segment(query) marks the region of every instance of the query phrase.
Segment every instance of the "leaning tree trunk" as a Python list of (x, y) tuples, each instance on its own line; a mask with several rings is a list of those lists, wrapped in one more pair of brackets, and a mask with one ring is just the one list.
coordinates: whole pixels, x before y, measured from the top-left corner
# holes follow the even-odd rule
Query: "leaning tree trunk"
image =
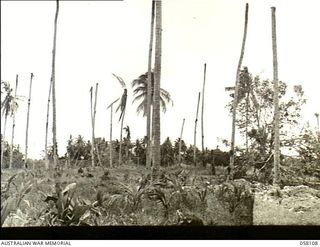
[(204, 95), (205, 89), (206, 73), (206, 62), (204, 65), (204, 77), (203, 81), (202, 98), (202, 103), (201, 120), (201, 125), (202, 141), (202, 165), (205, 166), (204, 154), (205, 150), (204, 147), (204, 118), (203, 120), (204, 114)]
[(160, 165), (161, 160), (160, 145), (160, 137), (161, 133), (160, 116), (160, 95), (161, 73), (161, 67), (162, 45), (162, 0), (156, 0), (156, 29), (155, 38), (156, 36), (155, 45), (155, 72), (154, 93), (153, 112), (154, 118), (153, 116), (154, 123), (153, 121), (154, 134), (153, 157), (153, 165), (157, 170)]
[(280, 173), (279, 169), (280, 163), (280, 148), (279, 127), (279, 97), (278, 76), (278, 69), (277, 52), (276, 31), (276, 17), (275, 15), (276, 9), (275, 7), (271, 7), (272, 13), (272, 39), (273, 61), (273, 71), (274, 93), (274, 170), (273, 185), (277, 185), (279, 182)]
[(27, 114), (26, 132), (25, 147), (25, 168), (27, 168), (28, 152), (28, 139), (29, 123), (30, 108), (31, 100), (31, 95), (32, 83), (33, 75), (34, 77), (33, 73), (31, 73), (29, 89), (28, 107)]
[(58, 153), (57, 136), (57, 132), (56, 121), (57, 123), (56, 114), (56, 93), (55, 88), (56, 90), (55, 75), (55, 64), (56, 46), (57, 28), (57, 24), (59, 9), (59, 0), (56, 0), (56, 10), (54, 24), (54, 36), (53, 41), (52, 60), (52, 77), (51, 75), (52, 81), (52, 103), (53, 123), (52, 127), (53, 137), (53, 156), (54, 168), (58, 168)]
[(155, 6), (155, 2), (156, 1), (152, 0), (151, 22), (150, 33), (150, 40), (149, 47), (148, 62), (147, 91), (147, 138), (146, 167), (149, 168), (151, 167), (151, 149), (152, 151), (151, 142), (151, 113), (151, 100), (152, 102), (151, 95), (152, 75), (151, 67), (152, 65), (152, 53), (153, 47), (154, 27)]
[(183, 123), (182, 124), (180, 136), (179, 145), (179, 156), (178, 157), (179, 165), (181, 165), (181, 150), (182, 146), (181, 148), (182, 142), (182, 137), (183, 131), (185, 120), (186, 119), (183, 119)]
[[(11, 142), (10, 155), (9, 168), (11, 169), (13, 165), (13, 155), (14, 139), (15, 123), (15, 112), (13, 116), (12, 129), (12, 138)], [(17, 95), (18, 79), (18, 75), (16, 75), (16, 85), (15, 89), (14, 102), (16, 101)]]
[(123, 112), (123, 113), (121, 121), (120, 135), (120, 139), (119, 152), (119, 167), (122, 163), (122, 139), (123, 129), (123, 125), (125, 114), (126, 107), (124, 107)]
[(196, 136), (197, 130), (198, 114), (199, 110), (200, 96), (201, 95), (199, 91), (198, 96), (197, 108), (195, 121), (194, 134), (194, 139), (193, 154), (193, 161), (195, 167), (196, 165), (196, 140), (197, 134)]
[(231, 142), (230, 159), (229, 170), (228, 175), (229, 179), (233, 180), (234, 171), (235, 151), (235, 134), (236, 114), (236, 110), (238, 102), (239, 80), (240, 82), (240, 72), (245, 49), (245, 45), (247, 33), (248, 19), (248, 13), (249, 7), (248, 3), (246, 4), (245, 17), (244, 33), (243, 37), (241, 51), (238, 65), (236, 75), (235, 90), (233, 103), (232, 116), (232, 129)]
[(93, 94), (92, 96), (93, 87), (91, 87), (90, 90), (90, 107), (91, 117), (92, 131), (92, 135), (91, 152), (91, 164), (93, 168), (95, 166), (94, 157), (94, 145), (95, 147), (94, 142), (94, 121), (93, 104)]
[(50, 80), (49, 91), (47, 105), (47, 111), (46, 120), (46, 124), (45, 141), (45, 146), (44, 151), (45, 149), (45, 164), (47, 171), (49, 168), (49, 163), (48, 146), (48, 135), (49, 119), (50, 103), (51, 96), (52, 84), (52, 79)]
[(1, 168), (4, 168), (4, 164), (3, 163), (4, 159), (3, 158), (5, 146), (5, 142), (6, 128), (8, 115), (5, 115), (4, 128), (2, 139), (1, 148)]

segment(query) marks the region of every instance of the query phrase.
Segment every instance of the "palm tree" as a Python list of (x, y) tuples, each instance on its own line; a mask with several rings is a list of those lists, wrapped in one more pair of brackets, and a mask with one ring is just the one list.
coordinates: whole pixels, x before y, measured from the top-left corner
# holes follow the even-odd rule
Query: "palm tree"
[[(2, 82), (4, 91), (6, 94), (4, 99), (1, 103), (1, 107), (2, 115), (5, 118), (4, 125), (3, 129), (4, 128), (2, 137), (1, 150), (1, 166), (3, 166), (4, 168), (3, 161), (4, 148), (5, 140), (6, 128), (7, 120), (8, 116), (13, 117), (18, 108), (18, 104), (15, 98), (12, 94), (13, 89), (11, 88), (9, 83), (4, 81)], [(1, 93), (3, 93), (2, 90)]]
[(110, 158), (110, 167), (112, 167), (113, 166), (112, 161), (113, 160), (112, 153), (113, 146), (112, 145), (112, 127), (113, 111), (113, 104), (117, 102), (119, 99), (119, 98), (117, 99), (110, 104), (107, 108), (107, 109), (110, 108), (111, 108), (110, 110), (111, 114), (110, 121), (110, 142), (109, 146)]
[(92, 97), (93, 99), (92, 93), (93, 95), (93, 87), (91, 87), (90, 90), (90, 101), (91, 117), (92, 131), (92, 135), (91, 152), (91, 158), (92, 166), (93, 168), (95, 164), (94, 161), (94, 137), (95, 139), (94, 130), (94, 120), (93, 105), (93, 101)]
[(49, 91), (47, 103), (47, 107), (46, 120), (46, 125), (45, 130), (46, 128), (45, 137), (45, 149), (44, 147), (45, 153), (45, 163), (46, 169), (49, 169), (49, 163), (48, 146), (48, 135), (49, 119), (50, 102), (51, 97), (52, 83), (52, 79), (50, 80)]
[(275, 7), (271, 7), (272, 29), (272, 39), (273, 61), (273, 70), (274, 92), (274, 170), (273, 185), (278, 185), (279, 182), (280, 172), (279, 168), (280, 164), (280, 148), (279, 127), (279, 96), (278, 75), (278, 68), (277, 53), (276, 32), (276, 17), (275, 15), (276, 9)]
[(181, 152), (182, 138), (183, 131), (185, 120), (186, 119), (183, 119), (183, 123), (182, 124), (180, 136), (179, 143), (179, 154), (178, 158), (179, 162), (179, 165), (181, 165)]
[(156, 27), (155, 38), (156, 36), (155, 45), (155, 70), (154, 68), (155, 75), (154, 90), (153, 113), (153, 121), (152, 126), (154, 135), (153, 138), (154, 142), (153, 147), (153, 164), (156, 169), (160, 166), (161, 161), (160, 142), (160, 135), (161, 131), (160, 120), (160, 105), (161, 100), (160, 96), (161, 72), (161, 67), (162, 45), (162, 0), (156, 0)]
[(317, 122), (317, 126), (318, 134), (320, 137), (320, 131), (319, 118), (319, 113), (315, 113), (315, 115)]
[[(147, 140), (146, 161), (146, 166), (149, 168), (151, 165), (151, 106), (152, 98), (151, 91), (152, 93), (151, 86), (150, 86), (148, 87), (147, 88), (147, 124), (146, 128), (147, 134)], [(153, 0), (152, 3), (151, 17), (150, 38), (149, 48), (148, 57), (148, 69), (147, 76), (148, 80), (147, 85), (151, 85), (152, 84), (152, 80), (151, 79), (152, 77), (151, 73), (152, 73), (151, 69), (152, 65), (152, 52), (153, 46), (154, 26), (155, 6), (155, 1)]]
[(194, 139), (193, 154), (193, 162), (196, 167), (196, 132), (197, 128), (198, 116), (199, 109), (200, 97), (201, 93), (199, 91), (198, 95), (197, 108), (195, 121), (194, 134)]
[[(143, 116), (147, 116), (147, 92), (149, 88), (148, 85), (148, 72), (146, 73), (141, 75), (130, 84), (133, 88), (133, 95), (135, 96), (132, 102), (133, 103), (139, 101), (141, 101), (138, 106), (136, 110), (138, 114), (142, 112)], [(171, 103), (173, 106), (173, 100), (172, 102), (171, 96), (169, 92), (161, 88), (160, 89), (160, 106), (162, 109), (163, 113), (165, 113), (167, 109), (167, 104)], [(154, 89), (155, 75), (152, 71), (151, 74), (151, 88), (150, 86), (151, 94), (151, 101), (150, 106), (153, 107), (154, 103)]]
[(231, 144), (230, 157), (229, 172), (228, 176), (232, 181), (233, 177), (234, 170), (235, 150), (235, 133), (236, 115), (236, 111), (238, 100), (239, 87), (240, 75), (241, 65), (242, 67), (242, 62), (244, 54), (246, 38), (247, 34), (248, 18), (249, 5), (246, 2), (245, 18), (244, 33), (242, 43), (241, 51), (237, 69), (235, 86), (235, 90), (233, 103), (232, 116), (232, 127)]
[(121, 119), (120, 137), (119, 155), (119, 165), (123, 164), (122, 163), (122, 139), (123, 123), (125, 115), (126, 104), (127, 100), (127, 90), (126, 85), (123, 79), (120, 77), (114, 74), (113, 74), (117, 79), (123, 88), (124, 89), (123, 94), (122, 94), (120, 103), (117, 108), (116, 111), (117, 112), (120, 108), (120, 115), (119, 122)]
[[(15, 114), (13, 115), (12, 128), (12, 136), (10, 152), (10, 157), (9, 166), (10, 170), (12, 168), (13, 160), (13, 154), (14, 138), (15, 122)], [(18, 81), (18, 75), (16, 75), (16, 83), (14, 99), (15, 100), (17, 99), (17, 95)]]
[(91, 114), (92, 132), (92, 141), (91, 152), (92, 164), (93, 168), (95, 164), (94, 161), (94, 149), (96, 149), (97, 156), (100, 166), (102, 165), (99, 153), (98, 145), (99, 144), (95, 142), (95, 128), (96, 110), (97, 101), (98, 87), (98, 83), (96, 83), (94, 105), (93, 104), (93, 87), (90, 88), (90, 98)]
[(202, 96), (202, 103), (201, 120), (201, 125), (202, 141), (202, 160), (203, 166), (205, 165), (204, 156), (204, 150), (205, 152), (204, 147), (204, 118), (203, 120), (204, 114), (204, 95), (205, 89), (206, 73), (206, 62), (204, 65), (204, 77), (203, 81)]
[(31, 100), (31, 96), (32, 84), (32, 80), (34, 76), (32, 72), (30, 77), (29, 92), (28, 105), (27, 116), (26, 131), (25, 148), (25, 168), (27, 168), (28, 151), (28, 139), (29, 123), (30, 108)]
[(125, 130), (126, 136), (125, 140), (126, 142), (126, 158), (128, 161), (129, 157), (129, 148), (131, 141), (131, 133), (130, 128), (127, 124), (127, 126), (123, 128)]
[(57, 168), (58, 162), (57, 138), (57, 134), (56, 121), (57, 123), (56, 116), (56, 102), (55, 83), (55, 65), (56, 45), (57, 27), (57, 23), (59, 11), (59, 0), (56, 0), (56, 10), (54, 22), (54, 34), (53, 41), (52, 60), (52, 73), (51, 77), (52, 83), (52, 96), (53, 116), (53, 124), (52, 128), (53, 136), (53, 155), (54, 167)]

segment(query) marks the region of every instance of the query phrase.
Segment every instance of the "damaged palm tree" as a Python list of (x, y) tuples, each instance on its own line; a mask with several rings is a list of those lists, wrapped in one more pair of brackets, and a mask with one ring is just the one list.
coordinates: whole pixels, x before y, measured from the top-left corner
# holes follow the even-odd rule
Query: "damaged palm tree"
[(117, 113), (120, 109), (120, 114), (119, 121), (121, 120), (120, 134), (120, 138), (119, 155), (119, 165), (123, 164), (122, 163), (122, 141), (123, 123), (125, 115), (126, 106), (127, 98), (127, 88), (125, 83), (123, 79), (120, 77), (114, 74), (112, 75), (115, 76), (121, 85), (124, 90), (122, 96), (121, 95), (121, 100), (116, 110)]
[(242, 62), (244, 54), (246, 39), (247, 34), (248, 18), (248, 14), (249, 6), (247, 2), (245, 12), (245, 20), (244, 31), (241, 50), (240, 56), (237, 69), (236, 76), (235, 88), (233, 104), (232, 113), (232, 129), (231, 142), (230, 157), (229, 170), (228, 175), (229, 179), (233, 180), (234, 169), (235, 155), (235, 135), (236, 115), (236, 111), (237, 107), (239, 90), (240, 72), (242, 64)]
[(12, 94), (13, 89), (10, 86), (9, 82), (6, 82), (2, 81), (1, 84), (2, 84), (6, 95), (1, 103), (1, 112), (2, 116), (4, 116), (4, 129), (2, 137), (1, 150), (1, 168), (4, 168), (4, 160), (3, 158), (5, 145), (6, 127), (8, 116), (13, 117), (18, 107), (18, 104), (16, 100), (14, 100), (15, 98)]
[[(12, 128), (12, 138), (11, 142), (10, 155), (9, 168), (11, 169), (13, 165), (13, 156), (14, 140), (15, 123), (15, 114), (13, 115)], [(16, 84), (14, 97), (14, 101), (16, 101), (17, 97), (18, 80), (18, 75), (16, 75)]]
[(26, 131), (25, 148), (25, 167), (27, 168), (28, 151), (28, 139), (29, 123), (30, 108), (31, 100), (31, 96), (32, 84), (32, 80), (34, 76), (32, 72), (31, 74), (30, 83), (29, 87), (29, 91), (28, 106), (27, 116)]
[(113, 117), (113, 104), (117, 102), (119, 99), (119, 98), (117, 99), (110, 104), (107, 108), (108, 110), (110, 107), (110, 138), (109, 147), (110, 163), (110, 167), (113, 167), (113, 153), (112, 136), (112, 127), (113, 123), (112, 125)]

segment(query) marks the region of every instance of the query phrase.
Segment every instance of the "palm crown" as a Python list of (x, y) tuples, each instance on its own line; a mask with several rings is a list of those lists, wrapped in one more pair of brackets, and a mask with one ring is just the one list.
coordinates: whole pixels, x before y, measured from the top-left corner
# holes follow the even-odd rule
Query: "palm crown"
[[(6, 117), (10, 115), (11, 117), (14, 115), (18, 108), (18, 103), (16, 99), (12, 94), (13, 89), (11, 88), (9, 83), (3, 81), (2, 84), (3, 84), (3, 88), (6, 94), (1, 104), (2, 115), (3, 115)], [(3, 93), (2, 90), (1, 93)]]
[[(141, 75), (136, 79), (132, 81), (131, 86), (132, 86), (134, 90), (133, 91), (134, 98), (132, 102), (133, 103), (137, 101), (141, 101), (137, 108), (137, 113), (143, 112), (143, 116), (146, 116), (147, 112), (147, 100), (148, 78), (148, 73), (146, 73)], [(166, 112), (167, 108), (167, 104), (170, 103), (173, 105), (173, 101), (172, 100), (169, 92), (163, 89), (160, 89), (160, 105), (161, 107), (163, 112)], [(153, 105), (154, 85), (154, 74), (152, 71), (151, 76), (151, 105)]]

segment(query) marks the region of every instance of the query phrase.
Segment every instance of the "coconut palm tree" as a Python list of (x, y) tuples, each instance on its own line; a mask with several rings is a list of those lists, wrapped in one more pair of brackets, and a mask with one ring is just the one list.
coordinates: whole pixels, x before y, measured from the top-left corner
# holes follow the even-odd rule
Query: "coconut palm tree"
[(320, 131), (319, 118), (319, 113), (315, 113), (315, 115), (317, 123), (317, 128), (318, 134), (320, 137)]
[[(146, 128), (147, 134), (146, 133), (147, 141), (146, 162), (146, 166), (149, 168), (151, 165), (151, 106), (152, 98), (151, 91), (152, 93), (151, 86), (148, 87), (147, 88), (147, 112), (146, 110), (147, 120)], [(151, 81), (152, 75), (152, 51), (153, 47), (154, 27), (155, 6), (155, 1), (153, 0), (152, 3), (151, 17), (150, 38), (149, 46), (148, 59), (147, 85), (151, 85), (152, 83), (152, 79)]]
[(199, 91), (198, 95), (197, 108), (195, 121), (194, 134), (194, 139), (193, 154), (193, 162), (196, 167), (196, 140), (197, 126), (198, 118), (199, 106), (201, 93)]
[(206, 73), (206, 62), (204, 65), (204, 77), (203, 81), (202, 96), (202, 102), (201, 119), (201, 125), (202, 147), (202, 162), (203, 166), (205, 165), (204, 156), (205, 151), (204, 146), (204, 118), (203, 120), (204, 116), (204, 95), (205, 89)]
[(50, 102), (51, 98), (52, 84), (52, 80), (50, 80), (49, 91), (47, 103), (46, 123), (46, 125), (45, 130), (46, 128), (45, 137), (45, 149), (44, 147), (45, 153), (45, 163), (46, 169), (49, 169), (49, 163), (48, 146), (48, 136), (49, 120)]
[(129, 148), (131, 141), (131, 133), (130, 128), (127, 124), (127, 126), (123, 128), (125, 130), (126, 136), (125, 140), (126, 144), (126, 160), (129, 160)]
[(27, 114), (26, 131), (25, 148), (25, 168), (27, 168), (28, 151), (28, 140), (29, 124), (30, 109), (31, 101), (31, 96), (32, 84), (32, 80), (34, 76), (32, 72), (30, 78), (29, 90), (28, 107)]
[(127, 100), (127, 88), (125, 83), (123, 79), (120, 77), (114, 74), (113, 74), (117, 79), (121, 85), (124, 90), (122, 96), (121, 95), (121, 100), (116, 110), (117, 113), (120, 108), (120, 113), (119, 122), (121, 119), (120, 137), (119, 154), (119, 165), (123, 164), (122, 163), (122, 139), (123, 127), (123, 123), (125, 115), (126, 104)]
[[(13, 117), (18, 108), (18, 104), (15, 97), (12, 94), (13, 89), (10, 87), (10, 83), (2, 81), (1, 83), (3, 86), (5, 96), (2, 102), (1, 103), (1, 108), (2, 116), (4, 116), (4, 122), (2, 139), (1, 148), (1, 166), (5, 167), (4, 166), (3, 163), (3, 157), (5, 140), (6, 128), (8, 116)], [(1, 91), (1, 95), (3, 93), (2, 89)]]
[[(146, 73), (141, 75), (136, 79), (132, 81), (131, 85), (133, 88), (133, 92), (134, 98), (132, 102), (133, 103), (138, 102), (136, 101), (141, 101), (138, 106), (136, 110), (138, 114), (142, 112), (143, 116), (147, 116), (147, 102), (148, 80), (148, 72)], [(160, 106), (162, 109), (163, 113), (165, 113), (167, 109), (167, 104), (171, 103), (173, 106), (173, 102), (171, 96), (169, 92), (163, 89), (160, 89)], [(150, 86), (151, 94), (151, 108), (154, 104), (154, 82), (155, 76), (153, 72), (151, 74), (152, 81), (151, 79), (151, 88)]]
[(272, 31), (272, 39), (273, 61), (273, 71), (274, 93), (274, 170), (273, 185), (278, 185), (279, 182), (280, 172), (279, 168), (280, 164), (280, 148), (279, 127), (279, 96), (278, 75), (278, 70), (277, 51), (276, 30), (276, 15), (275, 17), (276, 8), (271, 6)]
[(53, 116), (53, 120), (52, 118), (53, 124), (52, 128), (53, 136), (53, 155), (54, 167), (56, 168), (58, 164), (58, 152), (57, 147), (58, 149), (57, 142), (57, 132), (56, 121), (57, 123), (56, 116), (56, 105), (55, 78), (55, 63), (56, 47), (57, 27), (57, 23), (59, 11), (59, 0), (56, 0), (56, 10), (54, 22), (54, 34), (53, 41), (52, 60), (52, 73), (51, 77), (52, 83), (52, 96)]
[(113, 104), (117, 102), (119, 99), (119, 98), (117, 99), (110, 104), (107, 108), (108, 110), (110, 107), (110, 114), (111, 112), (110, 121), (110, 142), (109, 146), (110, 160), (110, 167), (114, 166), (113, 165), (113, 161), (112, 163), (113, 158), (112, 153), (113, 146), (112, 145), (112, 127), (113, 111)]
[(91, 87), (90, 90), (90, 103), (91, 115), (92, 131), (92, 135), (91, 152), (91, 158), (92, 166), (93, 168), (95, 164), (94, 161), (94, 141), (95, 137), (94, 132), (95, 131), (94, 126), (94, 121), (93, 104), (93, 87)]
[(160, 90), (161, 80), (161, 67), (162, 45), (162, 0), (156, 0), (156, 14), (155, 45), (155, 62), (154, 71), (155, 75), (154, 90), (153, 113), (153, 121), (152, 125), (154, 137), (153, 135), (153, 166), (157, 169), (160, 165), (161, 161), (160, 142), (161, 127), (160, 122), (160, 108), (161, 100), (160, 96), (161, 88)]
[(91, 154), (92, 166), (93, 168), (95, 164), (94, 161), (94, 150), (96, 150), (96, 152), (98, 160), (100, 166), (102, 165), (101, 161), (98, 147), (98, 143), (95, 142), (95, 128), (96, 110), (97, 101), (98, 89), (98, 83), (96, 83), (95, 91), (95, 95), (94, 104), (93, 103), (93, 87), (90, 88), (90, 102), (91, 114), (92, 132), (92, 137)]
[(179, 153), (178, 160), (180, 166), (181, 164), (181, 149), (182, 145), (181, 147), (182, 143), (182, 137), (183, 131), (185, 120), (183, 117), (183, 122), (182, 124), (180, 136), (179, 143)]
[[(13, 163), (13, 153), (14, 139), (15, 123), (15, 114), (13, 115), (12, 126), (12, 136), (11, 143), (10, 154), (9, 167), (11, 170)], [(16, 82), (15, 91), (14, 100), (18, 99), (17, 98), (17, 94), (18, 82), (18, 75), (16, 75)]]
[(234, 170), (235, 150), (235, 134), (236, 114), (236, 110), (238, 102), (239, 86), (240, 76), (240, 72), (245, 49), (246, 37), (247, 35), (248, 17), (249, 6), (247, 2), (245, 12), (245, 18), (244, 31), (241, 50), (240, 56), (237, 69), (236, 75), (235, 90), (233, 103), (232, 116), (232, 127), (231, 144), (230, 155), (229, 172), (228, 176), (232, 181), (233, 177)]

